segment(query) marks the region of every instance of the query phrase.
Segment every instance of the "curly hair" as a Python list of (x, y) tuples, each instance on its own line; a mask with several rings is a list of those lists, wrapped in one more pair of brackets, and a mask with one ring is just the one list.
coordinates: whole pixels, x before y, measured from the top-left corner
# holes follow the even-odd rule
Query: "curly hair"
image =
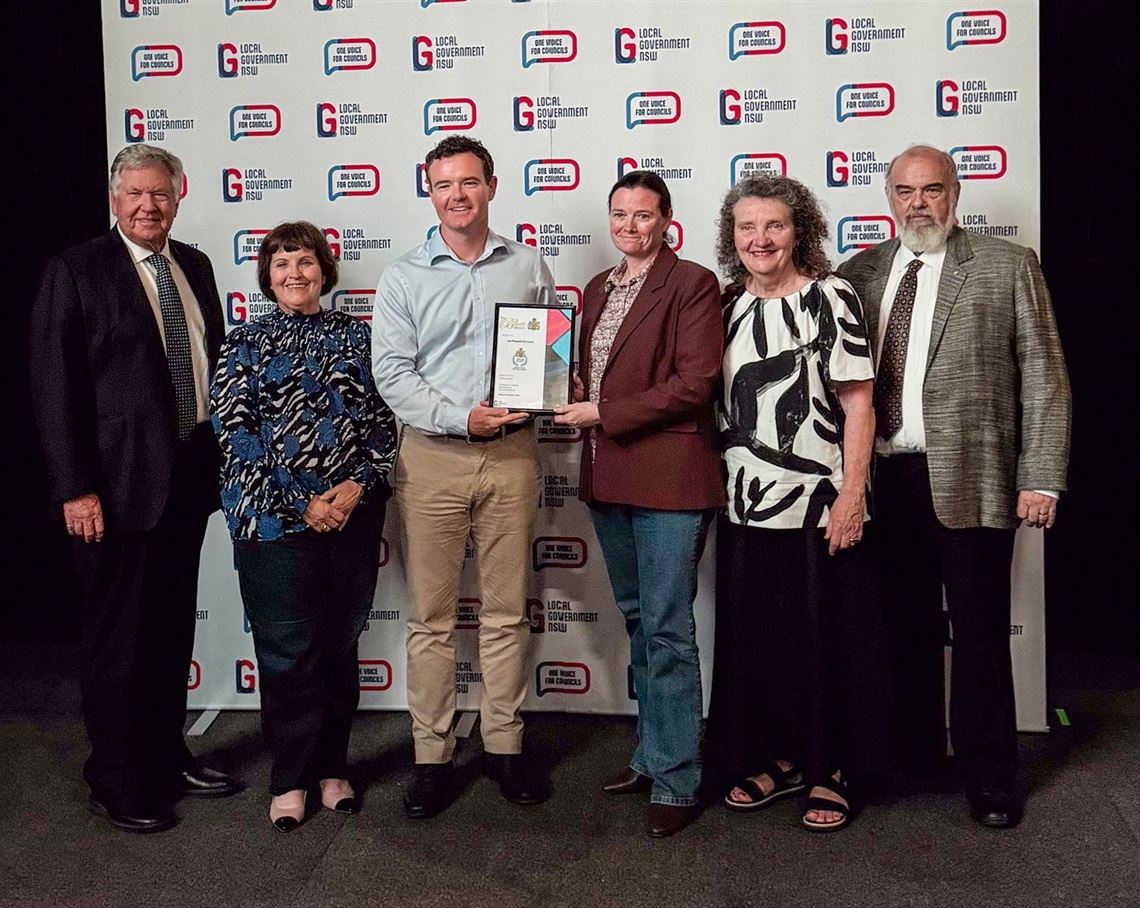
[(744, 283), (749, 275), (737, 254), (734, 236), (735, 221), (734, 210), (737, 203), (746, 198), (775, 199), (785, 204), (791, 212), (795, 238), (792, 257), (793, 263), (799, 273), (809, 277), (819, 279), (831, 273), (831, 263), (823, 248), (823, 242), (829, 235), (829, 228), (816, 197), (805, 185), (790, 177), (765, 175), (742, 180), (728, 191), (722, 204), (717, 224), (716, 257), (723, 275), (734, 283)]
[(258, 282), (262, 291), (270, 300), (277, 301), (270, 282), (270, 266), (273, 255), (281, 251), (292, 252), (303, 250), (312, 251), (317, 258), (322, 274), (321, 295), (326, 295), (337, 283), (339, 275), (338, 265), (323, 231), (310, 222), (298, 221), (279, 224), (264, 237), (260, 245), (257, 263)]
[(434, 161), (467, 153), (475, 155), (481, 162), (485, 180), (489, 183), (494, 175), (494, 164), (492, 156), (486, 147), (479, 140), (466, 136), (455, 135), (446, 137), (427, 153), (424, 166), (426, 172)]

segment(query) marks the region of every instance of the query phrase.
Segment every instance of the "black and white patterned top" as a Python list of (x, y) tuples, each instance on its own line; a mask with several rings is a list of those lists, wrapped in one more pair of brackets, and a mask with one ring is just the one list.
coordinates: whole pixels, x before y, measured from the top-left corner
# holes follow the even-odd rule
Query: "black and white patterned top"
[(370, 368), (370, 332), (367, 324), (342, 312), (323, 310), (311, 315), (288, 314), (278, 309), (232, 332), (223, 344), (211, 392), (212, 420), (222, 448), (222, 504), (232, 538), (270, 541), (306, 529), (302, 516), (312, 497), (349, 478), (362, 485), (367, 497), (386, 478), (396, 460), (396, 418), (376, 390)]
[(739, 286), (726, 291), (724, 307), (725, 339), (720, 407), (721, 446), (727, 466), (728, 518), (734, 524), (781, 529), (827, 526), (830, 507), (842, 486), (843, 462), (842, 448), (843, 414), (833, 387), (836, 383), (872, 379), (874, 375), (861, 304), (849, 283), (833, 275), (811, 282), (783, 299), (759, 299)]

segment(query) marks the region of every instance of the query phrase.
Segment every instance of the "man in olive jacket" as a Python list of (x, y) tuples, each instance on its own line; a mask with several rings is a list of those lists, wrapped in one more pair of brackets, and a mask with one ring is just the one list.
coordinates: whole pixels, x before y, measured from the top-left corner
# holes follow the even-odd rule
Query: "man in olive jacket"
[(955, 217), (960, 188), (954, 161), (948, 154), (927, 146), (913, 146), (898, 156), (887, 171), (886, 191), (900, 236), (858, 254), (837, 270), (854, 285), (864, 305), (877, 356), (875, 405), (877, 425), (874, 515), (899, 697), (902, 757), (911, 768), (932, 769), (945, 753), (943, 722), (943, 586), (953, 634), (950, 736), (974, 819), (984, 825), (1001, 829), (1018, 823), (1016, 718), (1009, 646), (1010, 574), (1015, 528), (1021, 523), (1044, 529), (1053, 525), (1059, 494), (1065, 490), (1070, 428), (1070, 390), (1051, 303), (1036, 255), (1031, 249), (961, 229)]

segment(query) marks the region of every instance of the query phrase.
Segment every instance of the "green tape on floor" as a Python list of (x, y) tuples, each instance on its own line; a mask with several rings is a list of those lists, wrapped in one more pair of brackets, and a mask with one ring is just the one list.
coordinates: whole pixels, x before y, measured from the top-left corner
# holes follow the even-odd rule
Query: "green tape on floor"
[(1070, 721), (1065, 710), (1061, 708), (1056, 708), (1055, 712), (1061, 725), (1065, 727), (1070, 726)]

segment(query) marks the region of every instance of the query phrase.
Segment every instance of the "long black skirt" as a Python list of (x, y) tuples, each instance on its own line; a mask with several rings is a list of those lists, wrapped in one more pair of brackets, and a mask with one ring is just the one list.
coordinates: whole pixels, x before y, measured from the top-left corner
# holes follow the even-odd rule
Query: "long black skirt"
[(892, 696), (882, 613), (867, 541), (831, 556), (822, 529), (766, 529), (743, 527), (723, 520), (718, 524), (716, 618), (713, 677), (706, 739), (719, 758), (722, 788), (758, 771), (770, 760), (787, 760), (801, 769), (812, 785), (839, 770), (856, 781), (888, 771), (892, 765)]

